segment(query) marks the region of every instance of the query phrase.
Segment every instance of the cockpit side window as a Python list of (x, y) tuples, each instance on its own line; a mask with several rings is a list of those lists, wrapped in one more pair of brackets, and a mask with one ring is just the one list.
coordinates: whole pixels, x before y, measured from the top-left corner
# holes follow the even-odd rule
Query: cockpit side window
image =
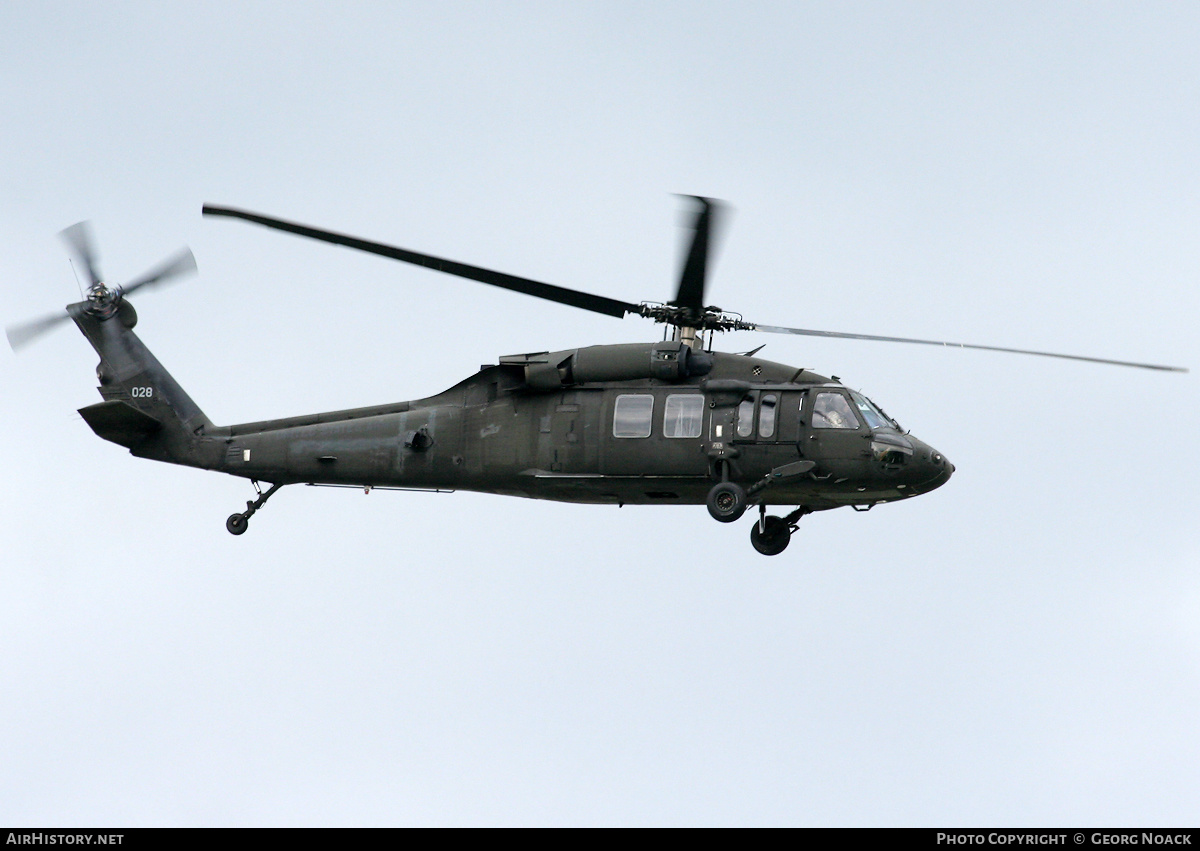
[(859, 428), (859, 422), (846, 398), (842, 394), (834, 392), (821, 392), (816, 395), (813, 407), (812, 428), (855, 429)]

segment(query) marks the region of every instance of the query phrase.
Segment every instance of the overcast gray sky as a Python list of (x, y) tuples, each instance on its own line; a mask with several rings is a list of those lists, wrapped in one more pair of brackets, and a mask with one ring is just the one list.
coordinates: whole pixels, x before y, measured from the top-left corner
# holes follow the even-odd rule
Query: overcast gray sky
[[(0, 545), (0, 822), (54, 825), (782, 824), (787, 825), (1187, 825), (1200, 809), (1200, 555), (1196, 378), (1013, 356), (844, 341), (727, 335), (718, 346), (842, 376), (957, 464), (947, 487), (902, 504), (808, 516), (786, 554), (766, 559), (749, 548), (749, 523), (717, 525), (702, 508), (581, 507), (494, 497), (286, 488), (234, 539), (222, 523), (253, 494), (246, 481), (138, 460), (94, 436), (74, 411), (96, 401), (93, 351), (72, 326), (0, 360), (0, 441), (7, 457)], [(202, 202), (236, 205), (625, 300), (670, 298), (679, 261), (681, 192), (723, 197), (734, 206), (711, 277), (710, 300), (762, 323), (1005, 345), (1200, 367), (1197, 280), (1200, 275), (1200, 9), (1185, 3), (538, 4), (10, 2), (0, 7), (0, 274), (5, 325), (40, 315), (79, 298), (57, 231), (91, 218), (107, 276), (128, 280), (186, 242), (199, 259), (198, 277), (137, 299), (140, 336), (215, 422), (230, 423), (421, 397), (444, 389), (502, 354), (658, 338), (655, 325), (602, 317), (228, 220), (201, 219)]]

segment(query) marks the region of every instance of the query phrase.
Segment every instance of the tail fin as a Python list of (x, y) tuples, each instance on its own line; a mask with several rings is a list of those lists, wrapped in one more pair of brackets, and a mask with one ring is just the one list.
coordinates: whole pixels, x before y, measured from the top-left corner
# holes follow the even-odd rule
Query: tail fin
[(132, 331), (137, 318), (131, 304), (124, 300), (114, 315), (102, 318), (85, 310), (87, 303), (71, 305), (67, 311), (101, 358), (97, 371), (103, 402), (83, 408), (79, 412), (99, 437), (127, 447), (134, 455), (191, 466), (213, 468), (219, 458), (218, 441), (206, 438), (206, 433), (212, 429), (212, 423)]

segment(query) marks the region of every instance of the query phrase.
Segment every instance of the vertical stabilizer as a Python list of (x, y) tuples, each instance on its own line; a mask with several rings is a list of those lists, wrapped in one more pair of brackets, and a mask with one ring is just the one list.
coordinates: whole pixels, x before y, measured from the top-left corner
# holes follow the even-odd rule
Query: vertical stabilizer
[(206, 436), (213, 424), (133, 332), (136, 314), (129, 302), (123, 302), (112, 316), (101, 318), (88, 311), (86, 302), (68, 307), (71, 317), (100, 356), (97, 372), (103, 402), (81, 409), (80, 414), (100, 437), (127, 447), (134, 455), (191, 466), (214, 468), (219, 454), (218, 442)]

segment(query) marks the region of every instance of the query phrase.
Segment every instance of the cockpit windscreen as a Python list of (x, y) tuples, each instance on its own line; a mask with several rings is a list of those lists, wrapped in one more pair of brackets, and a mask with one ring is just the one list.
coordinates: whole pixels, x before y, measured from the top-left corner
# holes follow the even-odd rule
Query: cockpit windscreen
[(851, 391), (851, 395), (864, 420), (871, 429), (883, 428), (898, 429), (898, 425), (893, 421), (868, 399), (859, 393)]

